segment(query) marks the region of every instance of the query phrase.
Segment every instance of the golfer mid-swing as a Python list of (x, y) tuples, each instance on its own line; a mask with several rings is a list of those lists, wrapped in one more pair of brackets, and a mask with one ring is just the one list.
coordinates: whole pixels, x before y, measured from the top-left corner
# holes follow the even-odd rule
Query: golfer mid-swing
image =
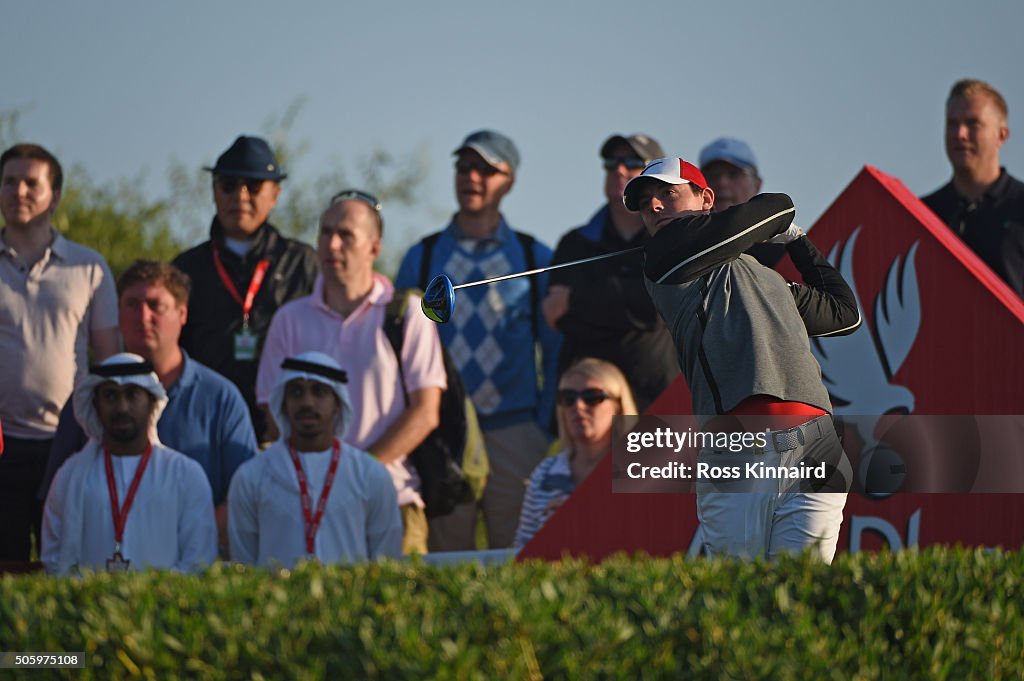
[[(645, 285), (675, 340), (679, 362), (691, 391), (694, 411), (705, 430), (735, 430), (753, 422), (751, 417), (768, 418), (767, 446), (737, 452), (702, 450), (697, 461), (719, 466), (739, 464), (756, 457), (770, 465), (789, 467), (808, 462), (828, 464), (829, 479), (795, 484), (790, 480), (733, 484), (697, 479), (697, 508), (704, 535), (704, 549), (708, 555), (758, 556), (809, 548), (825, 562), (831, 562), (835, 552), (850, 475), (831, 417), (832, 406), (807, 336), (851, 334), (861, 323), (856, 298), (844, 280), (793, 222), (795, 208), (785, 194), (762, 194), (720, 213), (710, 214), (715, 196), (698, 168), (678, 157), (655, 160), (625, 186), (623, 201), (628, 210), (638, 212), (652, 237), (645, 248)], [(783, 242), (804, 283), (790, 283), (743, 252), (754, 244), (769, 240)]]

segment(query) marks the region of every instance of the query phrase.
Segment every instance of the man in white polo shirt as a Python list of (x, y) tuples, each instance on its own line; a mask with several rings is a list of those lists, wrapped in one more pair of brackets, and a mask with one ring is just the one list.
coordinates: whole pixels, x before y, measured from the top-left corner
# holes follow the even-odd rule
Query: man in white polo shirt
[(77, 381), (86, 373), (90, 348), (96, 361), (105, 359), (119, 350), (117, 304), (114, 282), (106, 262), (97, 252), (67, 240), (50, 223), (60, 199), (63, 179), (60, 163), (51, 153), (37, 144), (17, 144), (0, 154), (0, 210), (6, 223), (0, 236), (0, 358), (0, 419), (3, 423), (6, 449), (0, 463), (0, 560), (28, 561), (33, 534), (38, 541), (42, 506), (35, 495), (43, 477), (59, 413)]

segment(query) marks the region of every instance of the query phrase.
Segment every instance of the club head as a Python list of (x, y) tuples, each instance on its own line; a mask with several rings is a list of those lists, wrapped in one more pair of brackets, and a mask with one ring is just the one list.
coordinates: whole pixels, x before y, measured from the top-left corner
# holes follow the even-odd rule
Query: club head
[(428, 318), (437, 323), (447, 323), (451, 316), (454, 304), (454, 288), (449, 278), (443, 273), (433, 278), (425, 290), (421, 300), (421, 309)]

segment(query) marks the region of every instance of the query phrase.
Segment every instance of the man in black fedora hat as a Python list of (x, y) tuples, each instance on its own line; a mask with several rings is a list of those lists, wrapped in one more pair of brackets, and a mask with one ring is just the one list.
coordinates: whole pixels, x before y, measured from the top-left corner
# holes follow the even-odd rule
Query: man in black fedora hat
[(280, 182), (286, 177), (266, 140), (257, 137), (241, 136), (207, 170), (211, 172), (216, 214), (212, 222), (209, 240), (179, 255), (173, 262), (192, 279), (188, 319), (181, 336), (181, 346), (195, 359), (219, 372), (238, 386), (250, 409), (258, 438), (262, 440), (265, 427), (264, 415), (255, 408), (254, 389), (260, 349), (274, 312), (286, 302), (310, 294), (318, 269), (315, 252), (309, 245), (283, 237), (267, 220), (280, 194)]

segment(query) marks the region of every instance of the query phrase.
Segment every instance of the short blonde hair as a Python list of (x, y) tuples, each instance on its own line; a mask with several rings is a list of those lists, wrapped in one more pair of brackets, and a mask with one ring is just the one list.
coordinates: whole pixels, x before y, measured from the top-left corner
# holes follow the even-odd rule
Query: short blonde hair
[(947, 105), (950, 100), (959, 97), (965, 98), (975, 95), (985, 95), (990, 98), (1002, 115), (1004, 122), (1008, 119), (1008, 109), (1007, 104), (1003, 96), (992, 86), (984, 81), (976, 79), (961, 79), (954, 84), (947, 99)]
[[(572, 364), (562, 374), (559, 380), (559, 387), (565, 379), (574, 376), (578, 376), (596, 381), (602, 390), (617, 400), (619, 407), (617, 414), (635, 416), (638, 412), (632, 392), (626, 379), (620, 369), (612, 363), (599, 359), (587, 357), (579, 360)], [(556, 408), (558, 434), (564, 449), (571, 451), (571, 441), (569, 434), (566, 410)]]

